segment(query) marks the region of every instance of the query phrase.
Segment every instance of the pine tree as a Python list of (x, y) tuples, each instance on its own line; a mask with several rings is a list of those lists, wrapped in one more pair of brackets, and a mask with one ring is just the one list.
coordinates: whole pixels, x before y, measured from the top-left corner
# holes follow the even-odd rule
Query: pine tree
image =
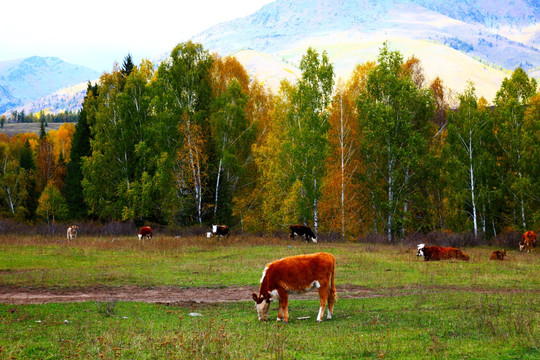
[(83, 157), (91, 156), (90, 142), (91, 138), (90, 125), (94, 123), (96, 107), (96, 97), (98, 94), (98, 84), (93, 85), (88, 83), (86, 95), (84, 99), (82, 109), (79, 115), (78, 120), (72, 142), (70, 154), (70, 160), (67, 166), (67, 171), (65, 179), (64, 193), (69, 209), (70, 217), (77, 219), (85, 218), (88, 214), (87, 206), (84, 200), (82, 184), (83, 177), (81, 163)]
[(26, 176), (26, 190), (27, 196), (24, 201), (24, 206), (26, 209), (25, 218), (28, 220), (34, 220), (36, 215), (36, 210), (38, 205), (39, 193), (37, 188), (36, 173), (36, 165), (33, 152), (28, 139), (27, 139), (19, 155), (19, 166), (25, 170)]

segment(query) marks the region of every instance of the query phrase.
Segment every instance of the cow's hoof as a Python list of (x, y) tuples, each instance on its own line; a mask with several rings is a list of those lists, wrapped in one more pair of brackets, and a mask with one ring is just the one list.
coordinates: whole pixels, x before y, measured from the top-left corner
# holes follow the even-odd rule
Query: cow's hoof
[(321, 320), (316, 320), (317, 323), (321, 323), (323, 321)]

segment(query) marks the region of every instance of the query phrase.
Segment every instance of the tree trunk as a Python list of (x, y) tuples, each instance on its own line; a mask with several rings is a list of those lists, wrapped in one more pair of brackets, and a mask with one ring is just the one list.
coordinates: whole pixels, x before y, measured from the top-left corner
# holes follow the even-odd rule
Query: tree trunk
[(219, 190), (220, 178), (222, 167), (222, 159), (220, 159), (219, 164), (217, 176), (216, 186), (215, 197), (214, 216), (215, 217), (216, 217), (218, 205)]
[(470, 183), (471, 199), (472, 205), (473, 219), (474, 235), (476, 241), (477, 239), (478, 232), (477, 225), (477, 214), (475, 196), (475, 188), (474, 175), (473, 158), (472, 135), (472, 129), (469, 132), (469, 149), (470, 171)]
[[(318, 204), (316, 196), (314, 199), (314, 226), (315, 234), (317, 237), (318, 231)], [(314, 189), (316, 193), (317, 185), (317, 181), (318, 180), (314, 179)]]

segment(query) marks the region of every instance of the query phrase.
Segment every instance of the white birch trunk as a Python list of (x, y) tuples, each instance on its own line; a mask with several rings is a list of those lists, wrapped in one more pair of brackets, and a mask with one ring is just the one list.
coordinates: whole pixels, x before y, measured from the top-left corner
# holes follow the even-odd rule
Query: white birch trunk
[(475, 196), (475, 185), (474, 178), (473, 157), (472, 134), (472, 129), (469, 132), (469, 149), (470, 171), (470, 184), (471, 198), (473, 217), (473, 222), (475, 241), (477, 238), (478, 233), (477, 224), (477, 214)]
[(341, 163), (341, 237), (343, 241), (345, 237), (345, 211), (344, 207), (345, 199), (345, 173), (344, 152), (345, 148), (344, 143), (344, 133), (343, 110), (343, 96), (341, 93), (340, 100), (340, 131)]
[[(318, 231), (318, 202), (316, 197), (314, 200), (314, 226), (315, 234), (317, 237)], [(314, 188), (316, 192), (317, 186), (317, 179), (314, 179)]]
[(222, 167), (222, 159), (220, 159), (219, 164), (216, 183), (215, 197), (214, 216), (215, 217), (217, 213), (218, 204), (219, 190), (220, 179)]

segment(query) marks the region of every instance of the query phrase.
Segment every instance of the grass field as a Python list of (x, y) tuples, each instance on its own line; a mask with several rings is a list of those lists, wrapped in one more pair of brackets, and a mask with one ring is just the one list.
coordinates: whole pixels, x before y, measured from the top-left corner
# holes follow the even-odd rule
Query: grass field
[[(2, 129), (0, 129), (0, 133), (6, 134), (10, 136), (14, 135), (18, 133), (26, 133), (31, 132), (35, 133), (39, 135), (40, 131), (40, 123), (6, 123)], [(47, 127), (45, 128), (47, 133), (51, 130), (58, 130), (60, 126), (65, 123), (49, 123)]]
[[(508, 259), (503, 262), (488, 261), (491, 248), (465, 248), (472, 261), (425, 262), (415, 256), (413, 247), (342, 243), (312, 245), (275, 238), (233, 237), (226, 240), (199, 238), (159, 238), (141, 242), (134, 238), (121, 237), (79, 238), (68, 244), (63, 238), (0, 236), (0, 287), (39, 288), (115, 287), (134, 285), (143, 287), (166, 286), (224, 288), (234, 286), (257, 286), (264, 266), (268, 262), (284, 256), (322, 251), (332, 252), (337, 259), (336, 282), (338, 289), (351, 284), (373, 290), (371, 297), (338, 298), (334, 319), (317, 324), (314, 320), (318, 310), (316, 295), (306, 301), (291, 297), (290, 307), (291, 321), (286, 325), (273, 321), (259, 322), (249, 293), (241, 302), (204, 304), (188, 303), (157, 304), (112, 301), (26, 305), (0, 304), (0, 358), (35, 359), (75, 358), (168, 359), (423, 359), (539, 359), (540, 283), (538, 279), (539, 254), (524, 254), (508, 248)], [(272, 305), (270, 318), (276, 318), (278, 306)], [(307, 315), (311, 319), (297, 320)], [(203, 316), (189, 316), (192, 312)]]

